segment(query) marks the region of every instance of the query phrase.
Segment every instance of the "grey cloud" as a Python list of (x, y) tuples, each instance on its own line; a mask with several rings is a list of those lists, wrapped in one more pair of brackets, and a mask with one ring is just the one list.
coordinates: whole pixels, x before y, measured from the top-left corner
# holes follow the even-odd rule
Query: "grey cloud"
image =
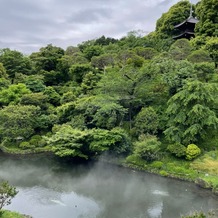
[(97, 22), (101, 22), (102, 19), (108, 19), (112, 16), (110, 16), (110, 11), (108, 9), (104, 8), (96, 8), (98, 9), (93, 8), (91, 9), (80, 10), (74, 13), (68, 20), (68, 22), (70, 22), (78, 24), (83, 24)]
[(1, 28), (0, 37), (0, 48), (7, 47), (19, 50), (25, 53), (30, 53), (37, 50), (41, 47), (51, 43), (64, 48), (71, 45), (76, 45), (84, 41), (102, 36), (103, 35), (110, 37), (118, 38), (124, 36), (130, 31), (140, 29), (146, 32), (154, 31), (156, 20), (174, 4), (180, 0), (174, 0), (170, 1), (164, 0), (147, 0), (143, 1), (139, 0), (79, 0), (19, 0), (1, 0), (0, 15), (0, 24)]

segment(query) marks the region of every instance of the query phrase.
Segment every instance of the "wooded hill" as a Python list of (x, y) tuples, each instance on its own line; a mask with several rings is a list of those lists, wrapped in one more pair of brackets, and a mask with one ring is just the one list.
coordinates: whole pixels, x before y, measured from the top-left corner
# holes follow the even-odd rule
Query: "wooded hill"
[(216, 150), (218, 146), (218, 106), (217, 102), (218, 90), (218, 72), (217, 68), (218, 60), (218, 2), (213, 0), (204, 0), (193, 6), (194, 14), (199, 20), (195, 29), (196, 37), (190, 40), (185, 39), (173, 40), (175, 33), (174, 26), (187, 18), (190, 12), (190, 1), (180, 1), (163, 14), (157, 22), (155, 31), (143, 37), (136, 31), (131, 32), (121, 39), (102, 37), (84, 42), (75, 47), (70, 45), (66, 50), (50, 44), (27, 56), (18, 51), (3, 47), (0, 52), (0, 132), (1, 148), (5, 151), (25, 152), (50, 151), (61, 157), (78, 157), (87, 159), (98, 156), (106, 151), (114, 155), (121, 155), (128, 156), (130, 162), (136, 159), (151, 163), (171, 155), (177, 158), (191, 160), (206, 151)]

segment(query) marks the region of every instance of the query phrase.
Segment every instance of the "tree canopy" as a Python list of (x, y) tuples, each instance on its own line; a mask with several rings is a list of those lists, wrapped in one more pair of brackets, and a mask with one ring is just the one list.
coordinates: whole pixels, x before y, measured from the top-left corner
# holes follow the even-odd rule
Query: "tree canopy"
[[(7, 48), (0, 49), (0, 145), (9, 148), (24, 149), (29, 151), (44, 150), (49, 151), (62, 158), (76, 158), (89, 159), (100, 155), (105, 152), (115, 155), (129, 155), (146, 162), (158, 161), (161, 155), (173, 155), (177, 158), (193, 159), (199, 154), (198, 146), (200, 151), (209, 144), (216, 150), (217, 144), (211, 140), (217, 141), (218, 110), (217, 93), (218, 82), (217, 69), (218, 64), (217, 13), (217, 0), (203, 0), (193, 6), (193, 16), (198, 18), (199, 22), (196, 27), (196, 38), (175, 40), (171, 37), (177, 33), (173, 26), (189, 18), (191, 5), (189, 1), (185, 0), (175, 4), (157, 20), (155, 31), (145, 36), (142, 31), (131, 31), (121, 38), (117, 39), (104, 36), (86, 41), (76, 46), (69, 45), (66, 49), (50, 44), (29, 55)], [(193, 143), (197, 146), (188, 146)]]

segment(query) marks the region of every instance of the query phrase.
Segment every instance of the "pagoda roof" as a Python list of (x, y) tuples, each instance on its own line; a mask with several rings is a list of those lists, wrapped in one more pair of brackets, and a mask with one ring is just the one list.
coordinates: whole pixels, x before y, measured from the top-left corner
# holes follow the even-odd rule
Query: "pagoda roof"
[(179, 35), (173, 37), (173, 39), (187, 38), (195, 37), (194, 36), (194, 32), (188, 31), (186, 31), (184, 32)]
[(174, 28), (178, 28), (182, 26), (187, 23), (195, 24), (199, 22), (200, 21), (192, 16), (191, 16), (184, 21), (179, 24), (175, 25)]

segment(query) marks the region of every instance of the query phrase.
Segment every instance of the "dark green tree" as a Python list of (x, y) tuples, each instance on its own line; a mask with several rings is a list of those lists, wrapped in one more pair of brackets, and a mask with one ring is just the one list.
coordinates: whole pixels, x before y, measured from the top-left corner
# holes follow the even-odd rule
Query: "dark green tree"
[(196, 10), (197, 16), (199, 20), (199, 21), (196, 26), (196, 32), (197, 36), (208, 36), (213, 37), (211, 36), (217, 37), (218, 35), (218, 2), (215, 0), (201, 0), (197, 5)]
[(92, 66), (93, 66), (101, 70), (104, 70), (106, 66), (114, 66), (115, 62), (114, 64), (115, 61), (114, 58), (112, 54), (102, 54), (104, 55), (96, 56), (92, 57), (91, 62)]
[(211, 62), (212, 62), (212, 58), (210, 56), (208, 51), (204, 49), (199, 49), (201, 50), (196, 50), (192, 52), (188, 55), (187, 60), (193, 63)]
[(174, 42), (171, 46), (169, 52), (172, 57), (172, 59), (179, 61), (180, 60), (184, 60), (186, 59), (188, 55), (190, 55), (192, 48), (192, 47), (188, 39), (186, 39), (182, 38), (184, 39), (179, 39)]
[(31, 60), (34, 62), (35, 66), (37, 72), (41, 70), (48, 71), (56, 71), (57, 67), (58, 61), (64, 54), (64, 50), (62, 48), (51, 45), (53, 44), (49, 44), (45, 47), (41, 47), (39, 52), (32, 53), (30, 56)]
[(102, 53), (102, 47), (98, 45), (95, 45), (87, 47), (83, 50), (84, 57), (88, 59), (90, 62), (92, 58), (92, 57), (101, 55)]
[(137, 115), (134, 122), (134, 127), (135, 131), (138, 136), (142, 134), (155, 134), (157, 131), (159, 123), (158, 116), (156, 112), (153, 107), (148, 107), (146, 108), (142, 108), (140, 112)]
[(69, 71), (70, 78), (74, 81), (78, 83), (81, 83), (83, 79), (84, 76), (88, 73), (93, 71), (93, 67), (89, 64), (74, 64), (76, 65), (72, 65)]
[(202, 63), (197, 63), (194, 65), (194, 69), (195, 69), (198, 80), (202, 82), (208, 82), (212, 80), (213, 80), (214, 76), (216, 75), (215, 72), (215, 67), (214, 63), (204, 62), (200, 62)]
[(102, 77), (98, 84), (98, 92), (111, 97), (115, 99), (119, 104), (123, 106), (123, 108), (127, 109), (128, 111), (127, 115), (125, 119), (129, 122), (129, 126), (131, 130), (132, 126), (132, 120), (134, 108), (138, 106), (137, 101), (134, 94), (136, 85), (138, 81), (138, 69), (136, 69), (132, 66), (123, 66), (121, 69), (117, 67), (111, 68), (110, 67)]
[(188, 18), (190, 14), (190, 2), (186, 0), (184, 1), (180, 1), (176, 4), (171, 7), (168, 12), (164, 13), (157, 21), (156, 26), (156, 31), (158, 38), (167, 38), (177, 35), (177, 31), (174, 28), (175, 25), (180, 23)]
[(218, 93), (217, 84), (204, 83), (197, 81), (193, 81), (191, 82), (187, 82), (180, 91), (170, 98), (168, 102), (168, 107), (166, 113), (168, 117), (167, 120), (167, 128), (164, 132), (166, 137), (169, 141), (178, 143), (187, 144), (195, 142), (205, 137), (208, 133), (213, 131), (217, 128), (218, 124), (218, 119), (214, 110), (216, 107), (216, 97)]
[(34, 133), (34, 129), (36, 125), (37, 117), (39, 116), (40, 108), (32, 105), (10, 105), (0, 110), (0, 138), (3, 139), (7, 139), (11, 141), (15, 140), (19, 137), (26, 139), (27, 139)]
[(147, 60), (150, 60), (151, 59), (158, 54), (157, 50), (151, 47), (137, 47), (134, 49), (137, 55), (142, 57)]
[(47, 95), (48, 102), (56, 106), (58, 106), (60, 103), (60, 96), (52, 86), (47, 86), (49, 87), (46, 87), (43, 93), (46, 97)]
[(113, 98), (106, 95), (96, 95), (98, 96), (93, 96), (81, 98), (76, 101), (76, 103), (75, 110), (84, 115), (86, 121), (86, 125), (89, 127), (96, 127), (100, 128), (111, 129), (122, 124), (122, 122), (127, 111), (123, 106), (119, 104), (117, 100)]
[(29, 74), (31, 74), (32, 70), (32, 64), (29, 58), (23, 55), (21, 52), (13, 50), (7, 48), (5, 49), (0, 50), (0, 61), (3, 65), (6, 70), (6, 72), (13, 83), (13, 79), (14, 79), (16, 73)]
[(90, 150), (95, 153), (100, 154), (105, 151), (108, 151), (116, 155), (129, 153), (128, 152), (130, 151), (131, 143), (130, 139), (128, 135), (125, 131), (124, 129), (120, 128), (117, 127), (110, 130), (98, 129), (94, 129), (90, 130), (89, 140), (90, 142), (89, 146)]
[(107, 37), (105, 37), (104, 35), (100, 37), (101, 38), (96, 39), (94, 44), (97, 45), (105, 46), (111, 44), (115, 43), (119, 40), (113, 38)]

